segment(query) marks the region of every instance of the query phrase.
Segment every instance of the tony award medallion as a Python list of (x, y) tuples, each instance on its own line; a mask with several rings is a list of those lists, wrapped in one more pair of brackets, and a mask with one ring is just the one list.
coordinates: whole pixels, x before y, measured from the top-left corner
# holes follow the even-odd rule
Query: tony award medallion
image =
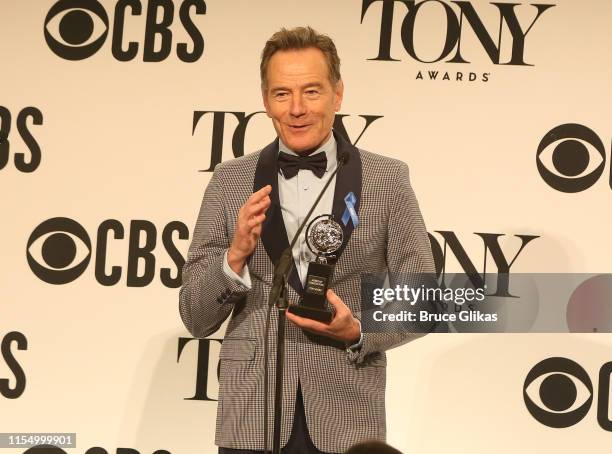
[(333, 270), (333, 265), (328, 262), (336, 258), (335, 254), (340, 248), (343, 242), (343, 231), (340, 225), (334, 220), (332, 215), (325, 214), (317, 217), (311, 221), (306, 230), (306, 242), (310, 250), (316, 255), (316, 259), (309, 263), (305, 286), (304, 294), (300, 304), (291, 306), (289, 310), (297, 315), (328, 323), (333, 318), (333, 313), (326, 308), (326, 293)]

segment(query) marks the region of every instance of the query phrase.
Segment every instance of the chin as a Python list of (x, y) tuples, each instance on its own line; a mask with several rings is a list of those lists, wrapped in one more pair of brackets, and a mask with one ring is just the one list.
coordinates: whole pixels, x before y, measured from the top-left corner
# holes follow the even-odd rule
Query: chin
[(304, 151), (309, 150), (317, 146), (316, 145), (311, 141), (305, 142), (307, 141), (297, 140), (287, 140), (289, 141), (285, 141), (285, 144), (293, 151), (297, 153)]
[(312, 150), (318, 147), (322, 144), (321, 140), (318, 138), (309, 138), (303, 137), (297, 138), (291, 137), (287, 141), (283, 140), (286, 145), (292, 150), (297, 153), (308, 150)]

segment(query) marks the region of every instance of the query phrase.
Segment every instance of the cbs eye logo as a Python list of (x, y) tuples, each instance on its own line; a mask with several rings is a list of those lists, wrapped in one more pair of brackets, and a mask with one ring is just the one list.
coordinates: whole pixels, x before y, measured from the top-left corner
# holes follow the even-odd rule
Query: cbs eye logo
[(87, 233), (83, 227), (72, 219), (58, 217), (50, 219), (39, 225), (31, 234), (27, 244), (27, 258), (29, 266), (37, 277), (48, 283), (57, 285), (72, 282), (82, 274), (88, 266), (91, 256), (91, 242)]
[[(55, 54), (64, 59), (73, 61), (85, 59), (95, 54), (103, 45), (109, 33), (109, 16), (98, 0), (60, 0), (51, 7), (44, 21), (44, 35), (46, 43)], [(143, 62), (159, 62), (166, 59), (172, 51), (172, 32), (170, 27), (175, 17), (175, 4), (170, 0), (149, 0), (146, 7), (143, 42), (124, 40), (124, 32), (129, 28), (129, 35), (135, 35), (131, 22), (131, 17), (143, 15), (143, 6), (140, 0), (116, 2), (113, 18), (112, 43), (112, 54), (119, 61), (129, 61), (135, 59), (141, 46), (143, 50)], [(188, 43), (177, 43), (176, 54), (183, 62), (195, 62), (202, 56), (204, 48), (204, 38), (191, 17), (193, 8), (196, 15), (204, 15), (206, 11), (205, 0), (184, 0), (179, 7), (178, 19), (192, 42)]]
[[(578, 124), (563, 124), (552, 129), (545, 135), (538, 146), (536, 158), (537, 167), (541, 176), (548, 185), (559, 191), (567, 193), (574, 193), (586, 190), (595, 184), (601, 176), (604, 170), (606, 158), (604, 144), (598, 135), (588, 127)], [(609, 180), (612, 188), (612, 173)]]
[(44, 28), (45, 40), (52, 51), (61, 57), (70, 60), (80, 60), (90, 57), (100, 49), (107, 37), (109, 22), (107, 14), (103, 7), (95, 0), (59, 0), (49, 11), (45, 19)]
[[(542, 361), (534, 366), (527, 375), (523, 387), (523, 396), (525, 404), (530, 414), (541, 424), (554, 428), (565, 428), (575, 425), (583, 419), (590, 409), (593, 399), (593, 385), (586, 371), (577, 363), (569, 359), (561, 357), (553, 357)], [(612, 422), (608, 414), (608, 408), (610, 396), (610, 377), (612, 373), (612, 362), (608, 362), (600, 368), (597, 416), (599, 425), (606, 431), (612, 431)]]
[[(108, 286), (118, 285), (123, 276), (128, 287), (143, 287), (151, 284), (157, 274), (162, 284), (169, 288), (178, 288), (181, 284), (181, 270), (185, 261), (179, 249), (180, 242), (189, 239), (189, 230), (183, 222), (171, 221), (160, 232), (152, 222), (144, 220), (132, 220), (127, 227), (115, 219), (108, 219), (99, 224), (95, 237), (96, 243), (94, 248), (87, 232), (77, 221), (63, 217), (56, 217), (43, 222), (34, 229), (27, 242), (26, 253), (28, 264), (35, 275), (44, 282), (56, 285), (67, 284), (77, 279), (87, 268), (94, 255), (95, 278), (101, 285)], [(109, 249), (121, 249), (122, 245), (127, 246), (127, 258), (123, 255), (109, 254)], [(169, 260), (171, 267), (159, 266), (159, 260)], [(162, 243), (166, 257), (161, 258), (159, 243)], [(117, 259), (122, 261), (124, 265), (116, 264)]]

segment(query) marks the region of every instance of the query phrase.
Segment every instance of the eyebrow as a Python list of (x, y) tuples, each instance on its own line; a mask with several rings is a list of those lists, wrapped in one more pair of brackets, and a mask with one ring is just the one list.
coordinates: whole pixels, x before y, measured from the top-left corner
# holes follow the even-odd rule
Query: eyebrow
[[(323, 86), (324, 85), (318, 82), (313, 82), (304, 85), (300, 88), (304, 90), (310, 88), (322, 88)], [(276, 93), (282, 91), (291, 91), (291, 89), (286, 87), (280, 86), (279, 87), (275, 87), (271, 89), (271, 93)]]
[(304, 89), (313, 88), (322, 88), (323, 86), (324, 85), (318, 82), (313, 82), (315, 83), (307, 84), (304, 87)]

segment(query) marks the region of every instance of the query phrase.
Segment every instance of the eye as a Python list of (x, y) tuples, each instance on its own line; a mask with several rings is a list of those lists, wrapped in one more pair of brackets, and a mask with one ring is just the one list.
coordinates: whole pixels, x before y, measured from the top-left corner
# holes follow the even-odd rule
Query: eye
[(546, 134), (539, 145), (537, 153), (537, 167), (543, 179), (552, 187), (562, 192), (573, 193), (582, 191), (593, 185), (601, 175), (604, 169), (605, 161), (605, 152), (603, 143), (594, 131), (582, 125), (576, 124), (564, 124), (553, 129)]
[(105, 9), (95, 0), (60, 0), (50, 10), (46, 17), (44, 33), (46, 41), (51, 50), (59, 56), (69, 60), (79, 60), (89, 57), (99, 50), (104, 42), (108, 32), (109, 21)]
[(562, 428), (574, 425), (584, 417), (590, 408), (593, 397), (593, 387), (591, 381), (586, 372), (580, 365), (566, 358), (557, 357), (544, 360), (532, 368), (526, 378), (523, 389), (523, 396), (527, 409), (536, 420), (549, 427)]
[(88, 234), (81, 225), (68, 218), (52, 218), (39, 225), (31, 234), (27, 244), (27, 259), (30, 266), (35, 275), (45, 282), (52, 284), (63, 284), (73, 281), (83, 273), (89, 262), (91, 255), (91, 243)]

